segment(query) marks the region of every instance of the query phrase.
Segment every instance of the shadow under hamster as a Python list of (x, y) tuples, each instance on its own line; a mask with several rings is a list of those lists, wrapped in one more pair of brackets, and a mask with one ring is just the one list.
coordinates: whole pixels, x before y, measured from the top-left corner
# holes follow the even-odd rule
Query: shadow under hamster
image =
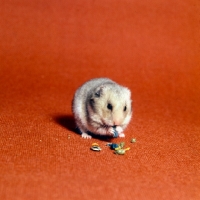
[[(69, 115), (62, 114), (58, 115), (54, 115), (53, 118), (56, 123), (65, 128), (79, 135), (80, 135), (80, 139), (82, 139), (81, 136), (81, 132), (78, 127), (76, 127), (75, 121), (73, 115)], [(114, 138), (113, 137), (102, 135), (97, 135), (90, 132), (88, 132), (92, 137), (92, 138), (100, 140), (109, 142), (110, 141)]]

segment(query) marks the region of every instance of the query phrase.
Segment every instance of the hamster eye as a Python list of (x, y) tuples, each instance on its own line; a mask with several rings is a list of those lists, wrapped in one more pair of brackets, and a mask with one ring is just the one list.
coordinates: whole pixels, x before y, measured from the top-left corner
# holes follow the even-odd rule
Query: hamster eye
[(95, 93), (95, 97), (98, 97), (99, 99), (100, 95), (100, 92), (99, 91)]
[(127, 108), (125, 105), (124, 109), (124, 113), (127, 109)]
[(111, 104), (109, 103), (108, 102), (107, 107), (108, 109), (112, 111), (112, 107), (113, 108)]

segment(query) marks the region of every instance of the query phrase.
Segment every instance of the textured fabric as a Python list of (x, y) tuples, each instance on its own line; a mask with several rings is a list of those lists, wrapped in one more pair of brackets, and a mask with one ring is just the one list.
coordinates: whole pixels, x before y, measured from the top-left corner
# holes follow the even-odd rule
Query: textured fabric
[[(59, 1), (47, 0), (9, 0), (5, 1), (0, 0), (0, 154), (0, 200), (79, 200), (104, 200), (108, 199), (117, 200), (200, 200), (200, 40), (200, 0), (169, 0), (165, 1), (155, 0), (147, 1), (125, 0), (121, 1), (107, 0), (98, 1), (90, 0), (63, 0)], [(94, 138), (90, 140), (84, 140), (74, 130), (74, 122), (71, 110), (71, 103), (75, 89), (88, 79), (96, 77), (108, 77), (130, 88), (132, 92), (134, 115), (125, 133), (127, 137), (110, 140), (117, 143), (124, 141), (131, 149), (122, 156), (114, 154), (106, 145), (108, 141), (103, 138)], [(102, 152), (94, 152), (89, 149), (93, 142), (97, 142), (102, 147)], [(130, 138), (137, 138), (137, 143), (130, 143)]]

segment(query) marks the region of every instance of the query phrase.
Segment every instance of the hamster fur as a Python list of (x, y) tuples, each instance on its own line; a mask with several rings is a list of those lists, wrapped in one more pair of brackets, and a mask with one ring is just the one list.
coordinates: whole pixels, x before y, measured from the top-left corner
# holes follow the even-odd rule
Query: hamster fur
[(86, 82), (80, 87), (76, 91), (73, 99), (72, 108), (76, 124), (81, 133), (83, 138), (91, 138), (90, 132), (94, 134), (101, 135), (114, 136), (114, 127), (118, 133), (119, 137), (125, 137), (123, 132), (126, 127), (130, 121), (132, 115), (131, 94), (129, 89), (120, 85), (113, 81), (107, 78), (96, 78)]

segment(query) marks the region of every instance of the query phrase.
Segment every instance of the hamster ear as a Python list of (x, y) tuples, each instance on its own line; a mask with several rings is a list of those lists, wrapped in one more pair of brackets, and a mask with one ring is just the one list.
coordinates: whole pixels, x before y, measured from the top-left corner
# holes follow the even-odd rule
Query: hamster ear
[(95, 92), (95, 97), (99, 98), (100, 97), (102, 96), (103, 92), (104, 85), (103, 87), (103, 85), (99, 87), (98, 87), (96, 91)]
[(98, 98), (100, 97), (102, 92), (101, 89), (97, 90), (95, 93), (95, 97), (99, 97)]

